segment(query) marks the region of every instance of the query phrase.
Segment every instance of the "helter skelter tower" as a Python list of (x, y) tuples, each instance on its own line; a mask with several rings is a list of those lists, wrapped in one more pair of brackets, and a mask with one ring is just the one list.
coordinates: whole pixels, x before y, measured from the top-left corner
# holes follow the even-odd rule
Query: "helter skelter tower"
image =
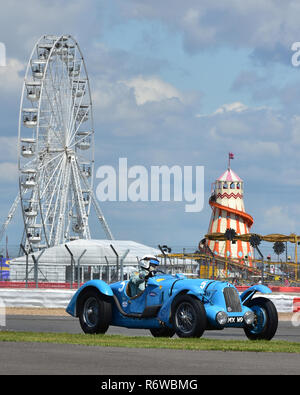
[[(245, 212), (243, 197), (244, 197), (244, 184), (242, 179), (231, 169), (230, 160), (234, 158), (233, 154), (229, 152), (228, 166), (227, 170), (217, 179), (213, 185), (212, 192), (209, 202), (212, 209), (212, 213), (208, 231), (209, 234), (214, 233), (224, 233), (230, 228), (235, 230), (238, 235), (248, 234), (254, 220), (252, 216)], [(253, 250), (249, 242), (245, 242), (238, 240), (234, 243), (227, 241), (219, 241), (209, 240), (208, 245), (213, 253), (221, 257), (233, 259), (239, 259), (240, 262), (246, 265), (252, 265)]]

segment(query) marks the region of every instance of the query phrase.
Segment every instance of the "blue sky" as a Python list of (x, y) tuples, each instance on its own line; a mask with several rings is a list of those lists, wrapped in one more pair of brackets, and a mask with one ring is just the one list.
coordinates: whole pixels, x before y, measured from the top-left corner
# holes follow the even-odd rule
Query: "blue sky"
[[(228, 152), (234, 152), (233, 169), (245, 182), (245, 208), (254, 218), (253, 231), (263, 234), (300, 232), (299, 221), (300, 209), (299, 202), (300, 94), (298, 89), (300, 68), (293, 67), (291, 45), (300, 38), (297, 16), (300, 11), (300, 4), (296, 1), (281, 2), (268, 0), (239, 2), (235, 0), (202, 1), (158, 0), (118, 0), (114, 2), (85, 0), (63, 1), (13, 0), (2, 9), (0, 20), (0, 41), (5, 43), (7, 52), (7, 67), (0, 70), (0, 95), (1, 113), (0, 136), (0, 217), (4, 219), (17, 192), (16, 142), (19, 105), (25, 66), (36, 40), (43, 34), (71, 34), (78, 40), (86, 60), (92, 87), (95, 119), (96, 168), (104, 164), (117, 167), (119, 157), (127, 157), (130, 166), (173, 165), (205, 166), (205, 208), (199, 213), (184, 213), (184, 203), (104, 202), (101, 207), (116, 238), (133, 240), (152, 245), (168, 243), (173, 246), (194, 248), (207, 231), (211, 210), (208, 204), (211, 183), (226, 170)], [(20, 216), (13, 221), (8, 230), (9, 244), (18, 244), (20, 236)], [(94, 218), (90, 218), (94, 237), (103, 237)], [(158, 90), (148, 89), (149, 84)]]

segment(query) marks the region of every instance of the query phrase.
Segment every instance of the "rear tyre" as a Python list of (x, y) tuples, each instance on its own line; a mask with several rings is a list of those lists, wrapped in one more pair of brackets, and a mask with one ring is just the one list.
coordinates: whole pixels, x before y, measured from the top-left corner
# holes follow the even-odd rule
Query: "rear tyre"
[(167, 337), (171, 338), (175, 333), (175, 330), (171, 328), (166, 327), (162, 327), (160, 328), (154, 328), (150, 329), (151, 334), (155, 337)]
[(81, 327), (84, 333), (90, 334), (94, 334), (105, 333), (107, 330), (111, 321), (112, 315), (112, 308), (110, 303), (102, 299), (100, 293), (92, 289), (85, 292), (81, 297), (79, 301), (79, 319)]
[(189, 295), (183, 295), (179, 296), (175, 299), (172, 311), (172, 323), (176, 333), (180, 337), (184, 338), (193, 337), (201, 337), (207, 326), (207, 319), (205, 309), (201, 301), (198, 299)]
[(251, 340), (271, 340), (274, 336), (277, 330), (278, 324), (278, 314), (276, 308), (271, 300), (263, 297), (260, 297), (249, 300), (251, 301), (245, 303), (246, 306), (250, 308), (254, 312), (256, 317), (253, 325), (244, 328), (244, 331), (247, 337)]

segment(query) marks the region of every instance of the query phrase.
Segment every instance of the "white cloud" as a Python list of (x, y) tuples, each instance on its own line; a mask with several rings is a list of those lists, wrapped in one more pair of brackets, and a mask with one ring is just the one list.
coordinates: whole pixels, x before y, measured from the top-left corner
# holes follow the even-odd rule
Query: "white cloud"
[(196, 114), (197, 119), (198, 118), (205, 117), (212, 117), (218, 115), (223, 115), (227, 113), (240, 113), (244, 111), (248, 110), (248, 107), (242, 103), (237, 101), (238, 102), (234, 102), (226, 104), (221, 105), (220, 107), (216, 109), (213, 113), (209, 114)]
[(229, 112), (241, 112), (247, 110), (248, 108), (247, 106), (240, 102), (232, 102), (234, 103), (224, 104), (215, 111), (214, 114), (223, 114)]
[(0, 162), (0, 181), (2, 182), (13, 183), (17, 186), (18, 174), (17, 163), (6, 162), (2, 162), (1, 164)]
[(234, 0), (213, 1), (209, 0), (190, 0), (186, 2), (179, 0), (166, 0), (162, 2), (158, 0), (153, 0), (150, 5), (149, 0), (130, 0), (126, 1), (118, 0), (118, 4), (124, 18), (129, 19), (133, 18), (141, 20), (146, 18), (150, 20), (159, 20), (169, 27), (172, 32), (179, 31), (182, 35), (184, 48), (190, 53), (196, 53), (208, 48), (215, 48), (225, 45), (234, 48), (253, 48), (253, 54), (265, 61), (269, 60), (289, 62), (289, 55), (291, 43), (298, 40), (299, 23), (298, 18), (300, 7), (300, 3), (294, 0), (283, 2), (272, 0), (256, 0), (245, 2)]
[[(51, 1), (39, 0), (27, 0), (25, 3), (18, 0), (11, 0), (1, 7), (0, 24), (0, 34), (1, 40), (6, 46), (7, 52), (11, 57), (25, 56), (27, 60), (34, 45), (38, 38), (45, 34), (52, 34), (56, 35), (63, 34), (80, 34), (81, 38), (79, 41), (82, 43), (83, 39), (91, 40), (91, 30), (96, 28), (100, 32), (102, 22), (103, 14), (97, 11), (97, 4), (91, 0), (67, 0), (61, 1), (55, 0)], [(97, 1), (101, 6), (100, 0)], [(88, 20), (88, 23), (83, 22)]]
[(0, 67), (0, 84), (1, 94), (5, 93), (6, 94), (14, 94), (18, 92), (21, 94), (21, 90), (22, 86), (23, 78), (21, 75), (25, 67), (25, 63), (20, 62), (18, 59), (12, 58), (8, 58), (6, 62), (6, 67)]
[(3, 161), (11, 161), (15, 160), (16, 163), (17, 161), (17, 137), (12, 137), (0, 136), (0, 159)]
[(214, 126), (210, 130), (210, 136), (214, 139), (226, 138), (227, 140), (229, 137), (236, 138), (247, 138), (251, 133), (251, 128), (242, 120), (231, 118), (229, 119), (225, 119), (217, 121)]
[(296, 219), (299, 214), (299, 206), (297, 210), (297, 215), (290, 213), (291, 209), (287, 206), (283, 207), (283, 206), (276, 205), (268, 208), (263, 212), (264, 220), (262, 221), (264, 228), (273, 230), (273, 233), (294, 232), (297, 228), (297, 219)]
[(270, 156), (273, 157), (279, 156), (281, 152), (280, 147), (278, 143), (273, 141), (243, 141), (238, 144), (240, 148), (240, 151), (245, 155), (250, 158), (259, 157), (265, 158)]
[(300, 116), (294, 116), (292, 120), (292, 143), (298, 145), (300, 145)]
[(109, 81), (100, 78), (95, 80), (92, 90), (95, 123), (101, 125), (101, 129), (115, 135), (120, 136), (149, 135), (153, 142), (155, 137), (161, 138), (162, 134), (166, 136), (170, 133), (174, 134), (174, 130), (183, 127), (186, 122), (186, 117), (194, 122), (191, 107), (199, 98), (188, 91), (184, 95), (171, 85), (156, 77), (139, 77), (129, 79), (116, 81)]
[(126, 81), (122, 81), (127, 87), (133, 88), (135, 96), (136, 101), (138, 105), (142, 105), (148, 102), (159, 102), (165, 100), (174, 98), (178, 99), (182, 101), (182, 97), (179, 91), (175, 87), (170, 84), (163, 81), (157, 77), (147, 77), (139, 76)]

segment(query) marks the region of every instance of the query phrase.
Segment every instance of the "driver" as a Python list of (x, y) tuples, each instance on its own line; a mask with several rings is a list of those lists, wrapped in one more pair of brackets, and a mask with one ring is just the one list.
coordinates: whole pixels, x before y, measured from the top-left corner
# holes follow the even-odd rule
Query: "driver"
[(144, 291), (145, 289), (148, 278), (152, 277), (155, 273), (159, 264), (159, 260), (155, 256), (151, 255), (145, 255), (139, 262), (139, 271), (136, 271), (131, 274), (129, 282), (130, 295), (133, 297)]

